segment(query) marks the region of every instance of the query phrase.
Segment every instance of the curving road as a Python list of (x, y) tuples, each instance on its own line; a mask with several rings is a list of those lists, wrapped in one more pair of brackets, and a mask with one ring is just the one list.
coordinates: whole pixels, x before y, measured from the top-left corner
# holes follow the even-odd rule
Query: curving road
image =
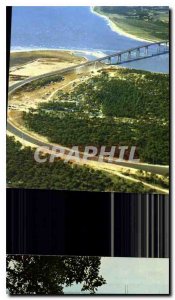
[[(95, 62), (99, 62), (99, 59), (95, 60), (86, 62), (81, 64), (66, 68), (61, 70), (55, 71), (41, 75), (40, 75), (26, 79), (21, 82), (16, 83), (9, 87), (8, 91), (8, 95), (10, 95), (17, 90), (26, 84), (36, 80), (51, 76), (60, 74), (60, 75), (81, 67), (88, 66), (92, 65)], [(140, 163), (134, 163), (127, 161), (124, 161), (115, 163), (117, 165), (124, 166), (122, 167), (132, 168), (136, 169), (150, 172), (155, 174), (166, 175), (169, 173), (169, 166), (157, 165), (148, 164)], [(46, 146), (52, 149), (53, 145), (54, 144), (50, 144), (31, 136), (15, 126), (8, 120), (7, 121), (7, 130), (13, 134), (26, 141), (36, 145), (37, 146)], [(65, 154), (67, 150), (68, 152), (68, 148), (61, 146), (61, 147), (65, 149)], [(94, 158), (94, 160), (98, 160), (96, 159)]]

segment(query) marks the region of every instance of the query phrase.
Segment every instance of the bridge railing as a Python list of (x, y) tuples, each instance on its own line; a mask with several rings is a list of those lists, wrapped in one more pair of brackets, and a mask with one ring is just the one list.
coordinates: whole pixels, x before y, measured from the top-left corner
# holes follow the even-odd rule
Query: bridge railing
[[(132, 48), (112, 54), (99, 58), (94, 61), (97, 61), (102, 62), (106, 60), (106, 61), (110, 62), (112, 58), (117, 57), (118, 57), (119, 62), (121, 60), (121, 56), (122, 56), (125, 54), (127, 54), (129, 58), (130, 57), (132, 53), (137, 53), (135, 54), (139, 57), (142, 50), (144, 50), (144, 55), (148, 55), (150, 48), (156, 48), (156, 50), (159, 54), (159, 52), (165, 53), (163, 52), (169, 52), (169, 41), (163, 41), (159, 42), (151, 43), (147, 44)], [(161, 47), (163, 47), (163, 49), (161, 52)]]
[[(122, 62), (126, 62), (140, 59), (158, 55), (165, 54), (169, 52), (169, 41), (163, 41), (159, 42), (151, 43), (132, 48), (109, 55), (106, 56), (95, 60), (95, 61), (104, 62), (107, 64), (121, 64)], [(116, 58), (115, 62), (114, 63), (114, 58)]]

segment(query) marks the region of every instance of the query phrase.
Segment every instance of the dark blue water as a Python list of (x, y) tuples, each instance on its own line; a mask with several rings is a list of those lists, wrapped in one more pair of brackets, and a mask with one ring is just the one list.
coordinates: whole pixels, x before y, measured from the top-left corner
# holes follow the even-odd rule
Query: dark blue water
[[(12, 25), (11, 48), (13, 50), (40, 49), (73, 49), (96, 51), (100, 51), (106, 54), (111, 53), (145, 44), (145, 42), (141, 42), (121, 35), (111, 30), (106, 21), (106, 20), (94, 14), (90, 11), (90, 7), (13, 7), (12, 18)], [(162, 72), (168, 72), (168, 58), (162, 57), (155, 58), (152, 63), (148, 63), (148, 59), (127, 65), (131, 67), (135, 66), (136, 68)], [(154, 67), (154, 61), (156, 61), (155, 68)], [(86, 57), (91, 58), (91, 55)]]

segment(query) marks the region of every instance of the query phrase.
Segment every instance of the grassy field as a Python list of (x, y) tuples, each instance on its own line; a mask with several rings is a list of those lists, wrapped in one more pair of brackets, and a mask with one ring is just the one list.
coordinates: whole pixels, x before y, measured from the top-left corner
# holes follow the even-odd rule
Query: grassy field
[(94, 7), (94, 11), (98, 13), (106, 16), (115, 24), (117, 29), (121, 30), (127, 34), (132, 35), (138, 38), (145, 40), (156, 41), (165, 40), (169, 39), (169, 12), (168, 7), (136, 7), (111, 7), (113, 6), (105, 7), (100, 6), (98, 7)]

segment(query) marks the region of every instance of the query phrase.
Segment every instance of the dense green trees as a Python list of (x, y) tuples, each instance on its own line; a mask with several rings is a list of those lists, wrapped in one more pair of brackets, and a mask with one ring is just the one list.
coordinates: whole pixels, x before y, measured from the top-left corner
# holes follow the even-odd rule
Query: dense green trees
[(11, 295), (53, 295), (64, 294), (64, 286), (70, 286), (74, 283), (82, 283), (82, 291), (86, 291), (87, 293), (94, 294), (98, 289), (98, 287), (106, 283), (105, 279), (99, 274), (101, 259), (100, 257), (83, 257), (77, 256), (73, 257), (59, 256), (53, 256), (13, 255), (7, 255), (7, 289)]
[(123, 69), (116, 70), (116, 76), (112, 77), (103, 72), (100, 76), (96, 76), (81, 84), (75, 87), (74, 91), (65, 94), (61, 92), (52, 102), (41, 103), (36, 111), (32, 111), (24, 114), (25, 125), (30, 129), (48, 137), (50, 142), (58, 143), (66, 146), (75, 145), (113, 146), (114, 145), (138, 146), (139, 156), (141, 161), (158, 164), (168, 164), (169, 160), (169, 83), (168, 75), (162, 74), (157, 74), (143, 71)]
[(152, 191), (144, 187), (142, 183), (134, 183), (128, 180), (123, 179), (117, 176), (113, 176), (101, 171), (97, 171), (86, 166), (79, 166), (75, 164), (65, 163), (61, 160), (56, 161), (53, 163), (48, 162), (42, 163), (37, 163), (34, 159), (34, 151), (29, 147), (21, 148), (21, 144), (19, 142), (15, 142), (13, 138), (7, 136), (7, 183), (8, 187), (25, 188), (33, 188), (66, 190), (99, 191), (107, 191), (130, 192), (141, 192)]

